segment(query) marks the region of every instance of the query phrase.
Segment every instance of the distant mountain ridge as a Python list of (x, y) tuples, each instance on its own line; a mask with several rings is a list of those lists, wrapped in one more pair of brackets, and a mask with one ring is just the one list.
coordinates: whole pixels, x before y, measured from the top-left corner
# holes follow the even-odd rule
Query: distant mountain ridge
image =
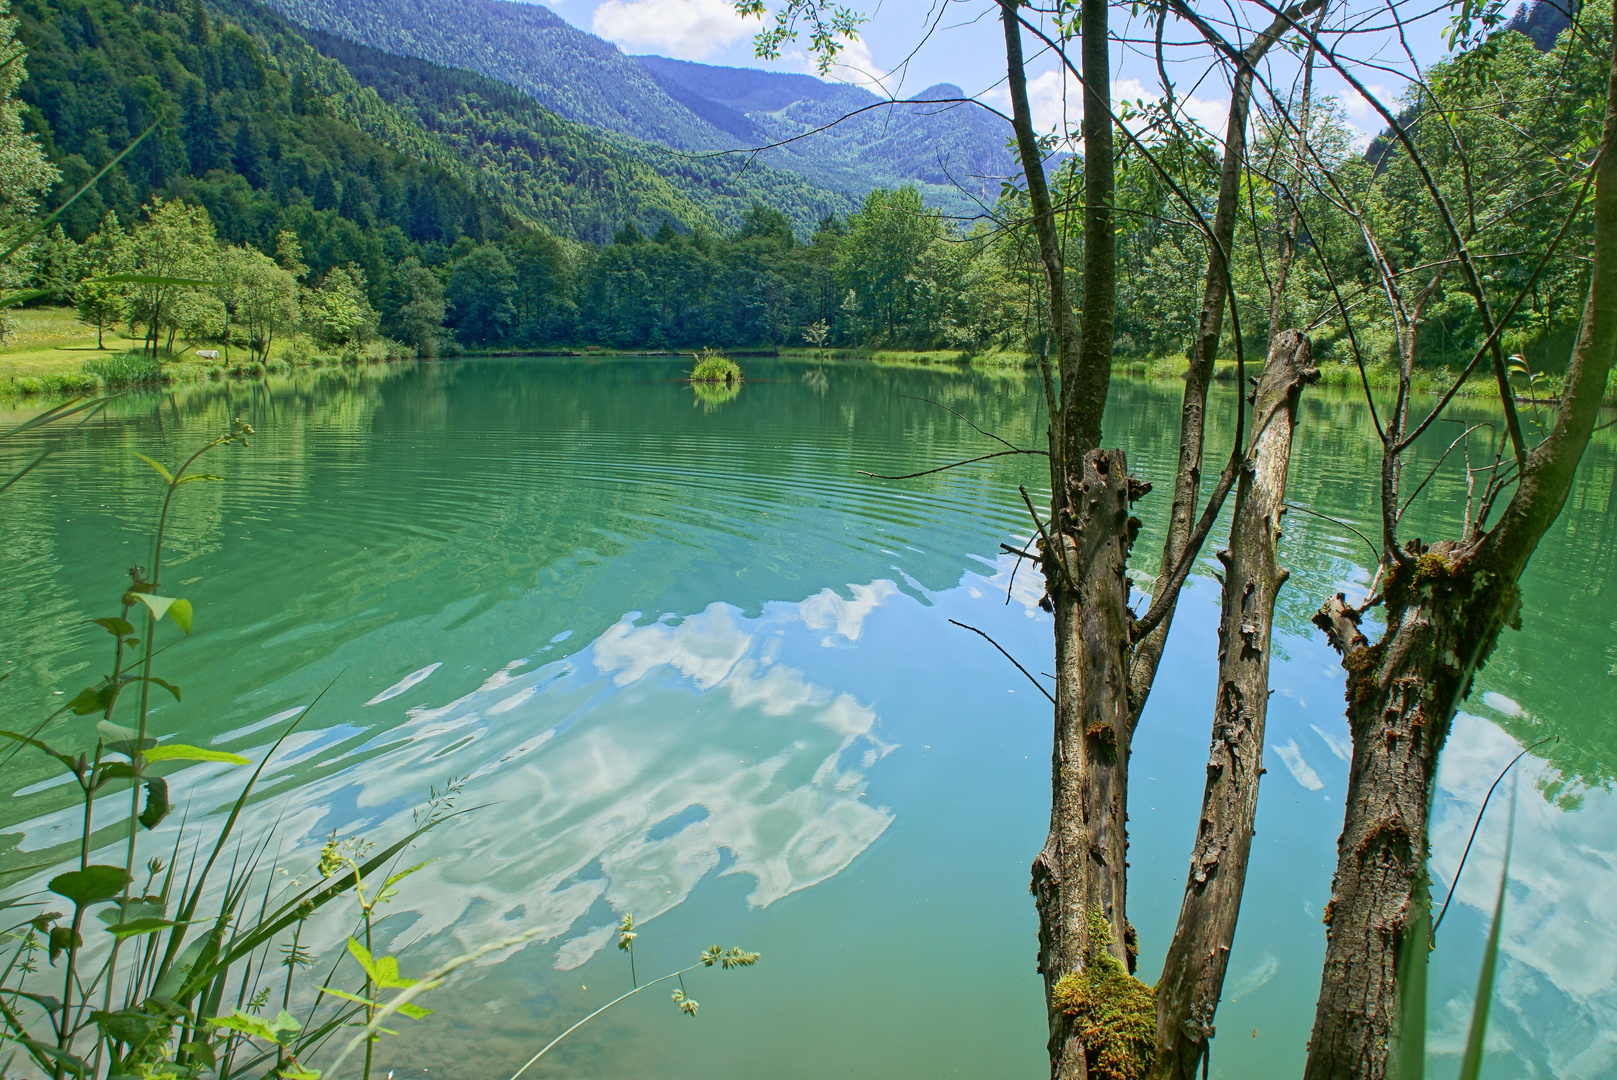
[[(269, 0), (270, 6), (303, 25), (377, 50), (471, 71), (519, 88), (562, 117), (689, 153), (738, 152), (799, 136), (882, 100), (870, 91), (805, 75), (701, 65), (658, 57), (630, 57), (606, 41), (573, 27), (544, 6), (494, 0)], [(976, 105), (928, 106), (898, 104), (852, 117), (828, 131), (758, 155), (762, 161), (845, 195), (861, 197), (873, 187), (916, 182), (930, 201), (953, 213), (975, 215), (977, 198), (989, 202), (999, 194), (999, 178), (1015, 171), (998, 120)], [(958, 88), (945, 84), (917, 97), (962, 97)]]
[(755, 146), (800, 139), (781, 148), (777, 166), (792, 169), (834, 187), (862, 180), (887, 187), (913, 181), (938, 204), (975, 217), (974, 197), (990, 204), (999, 194), (1001, 179), (1019, 172), (999, 119), (980, 107), (966, 102), (960, 87), (943, 82), (902, 101), (891, 102), (862, 87), (827, 82), (805, 75), (716, 66), (646, 55), (635, 58), (651, 72), (665, 91), (714, 125), (749, 133)]

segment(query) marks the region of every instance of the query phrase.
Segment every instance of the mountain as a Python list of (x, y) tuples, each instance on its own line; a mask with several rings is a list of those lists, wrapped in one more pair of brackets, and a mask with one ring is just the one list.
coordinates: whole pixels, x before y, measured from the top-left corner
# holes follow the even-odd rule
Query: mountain
[(206, 206), (225, 238), (270, 248), (283, 227), (299, 232), (318, 271), (338, 261), (362, 261), (372, 281), (422, 244), (449, 248), (463, 235), (480, 242), (526, 225), (544, 225), (559, 236), (601, 244), (630, 222), (650, 233), (669, 220), (679, 229), (730, 230), (759, 201), (779, 209), (805, 235), (824, 215), (851, 210), (853, 202), (789, 174), (728, 160), (673, 160), (674, 152), (562, 119), (519, 91), (491, 80), (311, 34), (251, 0), (220, 0), (210, 9), (177, 0), (15, 0), (30, 78), (20, 88), (27, 122), (64, 174), (63, 197), (157, 116), (167, 117), (152, 136), (65, 215), (64, 224), (78, 238), (90, 232), (108, 209), (128, 223), (150, 197), (179, 195)]
[(781, 212), (802, 235), (828, 215), (844, 215), (855, 207), (853, 200), (788, 173), (736, 157), (696, 158), (659, 145), (565, 120), (519, 90), (493, 79), (414, 58), (391, 54), (317, 31), (301, 30), (302, 35), (321, 55), (339, 63), (346, 75), (401, 115), (413, 120), (495, 187), (503, 202), (517, 213), (580, 240), (604, 243), (630, 221), (649, 234), (669, 219), (682, 231), (699, 226), (727, 230), (739, 227), (747, 210), (759, 202)]
[(465, 69), (514, 86), (565, 118), (689, 152), (731, 149), (741, 145), (665, 93), (647, 70), (609, 43), (575, 28), (541, 5), (486, 0), (269, 0), (270, 6), (304, 26), (389, 53), (420, 58), (445, 67)]
[[(320, 32), (391, 54), (420, 58), (445, 67), (465, 69), (516, 87), (565, 118), (693, 155), (742, 150), (798, 137), (884, 100), (867, 90), (796, 74), (718, 67), (654, 57), (630, 57), (601, 39), (575, 28), (541, 5), (486, 0), (266, 0), (287, 17)], [(999, 177), (1015, 172), (1001, 122), (978, 106), (898, 102), (864, 112), (822, 132), (756, 156), (758, 161), (796, 173), (818, 185), (859, 199), (873, 187), (917, 183), (930, 201), (952, 213), (976, 214), (975, 197), (991, 202), (999, 194)], [(916, 96), (923, 101), (963, 96), (958, 88), (944, 84)], [(736, 153), (737, 161), (753, 161), (753, 155)]]
[(978, 106), (962, 102), (965, 96), (960, 87), (946, 83), (932, 86), (907, 101), (889, 101), (864, 88), (827, 82), (805, 75), (713, 66), (655, 56), (637, 58), (666, 92), (711, 123), (759, 145), (796, 140), (780, 148), (776, 163), (833, 188), (892, 186), (915, 182), (932, 203), (975, 217), (972, 196), (991, 204), (999, 195), (1001, 178), (1015, 175), (1019, 168), (1006, 144), (1007, 130), (999, 119)]

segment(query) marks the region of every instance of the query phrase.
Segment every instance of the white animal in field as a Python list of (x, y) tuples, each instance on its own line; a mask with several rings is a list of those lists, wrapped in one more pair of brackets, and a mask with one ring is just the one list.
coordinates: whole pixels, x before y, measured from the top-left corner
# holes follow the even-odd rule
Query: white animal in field
[(220, 355), (219, 350), (202, 350), (200, 349), (195, 351), (199, 357), (208, 360), (217, 360)]

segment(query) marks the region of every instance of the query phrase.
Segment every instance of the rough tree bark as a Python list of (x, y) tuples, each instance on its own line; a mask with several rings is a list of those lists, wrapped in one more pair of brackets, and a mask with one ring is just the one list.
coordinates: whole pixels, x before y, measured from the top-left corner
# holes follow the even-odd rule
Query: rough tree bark
[(1253, 833), (1263, 758), (1272, 619), (1276, 597), (1288, 574), (1277, 562), (1287, 471), (1302, 386), (1318, 378), (1307, 336), (1290, 329), (1275, 336), (1254, 399), (1254, 438), (1239, 478), (1228, 549), (1218, 554), (1225, 567), (1220, 639), (1218, 687), (1203, 803), (1182, 907), (1157, 989), (1157, 1031), (1152, 1080), (1192, 1080), (1210, 1037), (1235, 932)]
[(1315, 620), (1343, 656), (1353, 748), (1344, 829), (1338, 844), (1338, 865), (1325, 918), (1330, 931), (1305, 1080), (1380, 1080), (1387, 1075), (1390, 1047), (1397, 1041), (1398, 952), (1427, 902), (1427, 826), (1437, 763), (1454, 712), (1505, 625), (1517, 618), (1518, 581), (1538, 543), (1560, 512), (1593, 429), (1617, 348), (1617, 58), (1613, 54), (1595, 184), (1595, 231), (1588, 296), (1552, 432), (1528, 454), (1515, 493), (1493, 527), (1469, 542), (1411, 543), (1391, 552), (1379, 598), (1386, 608), (1386, 632), (1372, 647), (1358, 628), (1364, 608), (1351, 608), (1340, 594), (1326, 603)]
[(1083, 0), (1081, 12), (1085, 186), (1082, 325), (1077, 322), (1068, 292), (1059, 236), (1029, 110), (1017, 6), (1008, 0), (1001, 5), (1013, 123), (1027, 183), (1034, 230), (1045, 275), (1060, 378), (1059, 402), (1052, 401), (1050, 530), (1040, 555), (1055, 616), (1056, 703), (1052, 758), (1051, 832), (1032, 869), (1032, 887), (1040, 920), (1038, 966), (1045, 979), (1052, 1077), (1068, 1080), (1087, 1076), (1086, 1048), (1073, 1019), (1055, 1002), (1055, 985), (1065, 975), (1084, 970), (1092, 958), (1088, 915), (1102, 911), (1112, 926), (1110, 950), (1132, 968), (1126, 912), (1126, 767), (1130, 729), (1128, 671), (1130, 643), (1126, 560), (1138, 523), (1129, 516), (1129, 503), (1147, 489), (1129, 479), (1123, 453), (1098, 451), (1111, 362), (1115, 279), (1113, 136), (1109, 99), (1108, 6), (1106, 0)]
[(1065, 1080), (1087, 1076), (1086, 1047), (1072, 1018), (1055, 1001), (1055, 986), (1062, 976), (1083, 970), (1092, 960), (1088, 915), (1098, 910), (1113, 924), (1110, 947), (1126, 963), (1127, 945), (1119, 924), (1125, 925), (1127, 762), (1129, 752), (1127, 558), (1139, 522), (1129, 516), (1130, 497), (1141, 493), (1128, 476), (1123, 452), (1094, 450), (1085, 456), (1082, 475), (1068, 482), (1073, 525), (1053, 535), (1058, 552), (1043, 551), (1047, 585), (1054, 600), (1057, 684), (1052, 775), (1053, 798), (1048, 838), (1032, 866), (1032, 888), (1039, 917), (1039, 969), (1044, 976), (1049, 1017), (1052, 1077)]

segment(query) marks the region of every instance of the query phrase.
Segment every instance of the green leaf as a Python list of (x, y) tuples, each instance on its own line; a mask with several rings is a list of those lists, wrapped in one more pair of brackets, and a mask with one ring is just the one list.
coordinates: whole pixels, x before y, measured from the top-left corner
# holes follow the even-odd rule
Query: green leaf
[(354, 938), (350, 937), (347, 943), (348, 952), (352, 955), (373, 981), (379, 981), (376, 968), (370, 952)]
[(99, 735), (110, 742), (119, 741), (133, 741), (139, 733), (134, 729), (122, 726), (106, 720), (96, 723), (96, 730)]
[(116, 637), (124, 637), (134, 633), (134, 627), (126, 620), (120, 617), (106, 617), (92, 620), (92, 622), (103, 627)]
[(109, 1012), (97, 1011), (91, 1014), (92, 1019), (104, 1034), (116, 1040), (132, 1044), (143, 1042), (152, 1032), (152, 1018), (138, 1012), (130, 1011)]
[(0, 309), (8, 308), (43, 297), (53, 295), (49, 290), (30, 290), (22, 292), (13, 293), (0, 298)]
[(277, 1075), (284, 1080), (320, 1080), (322, 1074), (320, 1070), (311, 1069), (296, 1065), (290, 1065), (280, 1070)]
[(51, 747), (40, 740), (11, 731), (0, 730), (0, 737), (8, 738), (29, 745), (36, 747), (65, 765), (75, 776), (80, 775), (80, 768), (78, 763), (74, 758)]
[(173, 965), (160, 972), (158, 979), (151, 993), (151, 997), (171, 1001), (175, 1000), (181, 991), (186, 989), (187, 982), (210, 942), (209, 937), (205, 935), (192, 942)]
[(15, 1040), (37, 1054), (42, 1054), (63, 1064), (68, 1070), (82, 1077), (87, 1074), (89, 1066), (79, 1057), (50, 1044), (23, 1035)]
[(434, 860), (428, 860), (396, 873), (386, 879), (383, 885), (384, 890), (406, 877), (422, 869)]
[(81, 906), (112, 899), (117, 896), (132, 879), (123, 867), (107, 865), (91, 865), (82, 870), (72, 871), (57, 876), (49, 881), (47, 889)]
[(109, 932), (119, 939), (156, 932), (175, 925), (174, 921), (153, 917), (146, 917), (112, 925), (107, 928)]
[[(191, 633), (193, 610), (191, 603), (187, 600), (176, 598), (169, 607), (169, 616), (182, 630), (187, 636)], [(175, 693), (177, 699), (179, 693), (166, 683), (160, 683)]]
[(379, 1003), (352, 993), (332, 987), (326, 987), (321, 990), (322, 994), (336, 997), (369, 1007), (379, 1007)]
[(153, 778), (146, 781), (146, 805), (138, 820), (143, 827), (148, 830), (154, 829), (167, 815), (170, 809), (169, 790), (167, 782), (164, 778)]
[(205, 1066), (210, 1070), (216, 1070), (217, 1058), (214, 1046), (210, 1043), (199, 1041), (192, 1041), (180, 1044), (179, 1049), (188, 1054), (197, 1062)]
[(160, 901), (154, 902), (145, 898), (131, 898), (112, 907), (106, 908), (97, 913), (97, 918), (109, 927), (146, 918), (163, 918), (166, 912), (166, 904)]
[(246, 1013), (235, 1008), (229, 1016), (212, 1018), (207, 1021), (212, 1026), (240, 1031), (251, 1036), (282, 1045), (288, 1045), (295, 1035), (302, 1030), (302, 1025), (284, 1009), (280, 1010), (273, 1023)]
[(112, 780), (134, 778), (139, 775), (132, 764), (127, 762), (113, 761), (105, 762), (96, 769), (90, 785), (92, 789), (97, 790)]
[(55, 926), (49, 931), (48, 940), (48, 955), (50, 961), (53, 965), (64, 951), (76, 949), (84, 944), (82, 937), (69, 926)]
[[(186, 613), (182, 628), (188, 635), (190, 623), (190, 606), (188, 602), (181, 600), (177, 600), (171, 609), (171, 614), (177, 624), (181, 622), (179, 607), (184, 604)], [(151, 683), (155, 684), (170, 692), (177, 702), (181, 700), (181, 694), (179, 689), (176, 685), (157, 677), (153, 676), (146, 679)]]
[(145, 605), (150, 609), (157, 620), (161, 620), (175, 602), (174, 598), (158, 596), (150, 593), (135, 593), (135, 598)]
[[(146, 462), (150, 466), (163, 478), (166, 483), (173, 484), (173, 479), (167, 468), (152, 458), (142, 454), (136, 453), (135, 456)], [(158, 616), (161, 617), (160, 611)]]
[(221, 481), (226, 478), (214, 474), (200, 473), (198, 474), (191, 474), (183, 477), (176, 482), (175, 487), (190, 483), (205, 481)]
[(173, 760), (227, 763), (237, 765), (250, 764), (250, 759), (237, 754), (197, 747), (184, 744), (170, 744), (153, 747), (143, 753), (148, 762)]
[(431, 1014), (433, 1010), (410, 1002), (406, 1002), (397, 1006), (395, 1010), (412, 1019), (422, 1019)]
[(85, 716), (104, 711), (107, 704), (106, 695), (115, 689), (110, 686), (103, 686), (84, 689), (69, 702), (68, 707), (75, 715)]

